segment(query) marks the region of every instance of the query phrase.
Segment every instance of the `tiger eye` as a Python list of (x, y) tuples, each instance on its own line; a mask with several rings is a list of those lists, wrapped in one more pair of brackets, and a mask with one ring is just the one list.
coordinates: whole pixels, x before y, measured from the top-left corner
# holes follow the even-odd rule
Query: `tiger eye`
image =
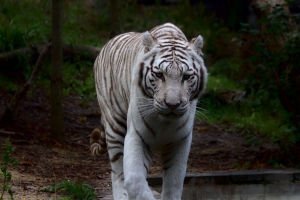
[(162, 78), (163, 77), (163, 73), (159, 72), (155, 73), (155, 76), (158, 78)]
[(192, 75), (188, 75), (186, 74), (184, 75), (183, 76), (183, 80), (188, 80), (191, 76)]

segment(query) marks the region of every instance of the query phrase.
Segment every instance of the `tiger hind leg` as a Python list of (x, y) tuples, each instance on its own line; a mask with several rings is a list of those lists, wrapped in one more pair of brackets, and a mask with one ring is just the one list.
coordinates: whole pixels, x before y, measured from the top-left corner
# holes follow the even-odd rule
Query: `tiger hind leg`
[(111, 166), (112, 171), (111, 172), (111, 178), (112, 182), (113, 194), (114, 199), (123, 200), (127, 200), (128, 198), (127, 192), (124, 187), (124, 183), (123, 162), (123, 156), (124, 142), (125, 132), (122, 133), (121, 131), (117, 133), (108, 125), (107, 126), (108, 128), (106, 137), (108, 153), (109, 155)]
[[(106, 137), (105, 131), (104, 130), (94, 129), (91, 135), (90, 136), (90, 149), (91, 153), (95, 156), (98, 156), (107, 152), (108, 152), (110, 158), (112, 170), (111, 175), (113, 189), (113, 193), (114, 199), (122, 200), (126, 200), (128, 199), (127, 195), (127, 191), (125, 190), (123, 186), (124, 182), (123, 167), (123, 148), (119, 148), (119, 149), (116, 153), (115, 150), (118, 149), (116, 146), (109, 148), (107, 148)], [(113, 143), (120, 145), (123, 147), (122, 143), (124, 142), (122, 141), (114, 142), (110, 140), (109, 140), (112, 146)], [(121, 151), (119, 150), (122, 149)]]

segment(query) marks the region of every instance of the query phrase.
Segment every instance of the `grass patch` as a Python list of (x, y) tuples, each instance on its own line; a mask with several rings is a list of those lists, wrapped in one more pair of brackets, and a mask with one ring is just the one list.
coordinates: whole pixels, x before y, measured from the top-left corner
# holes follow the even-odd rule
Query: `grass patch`
[(220, 76), (209, 76), (208, 79), (207, 86), (207, 90), (215, 90), (219, 88), (225, 88), (235, 90), (239, 90), (241, 89), (236, 82), (230, 79), (229, 79), (222, 75), (218, 75)]
[(84, 200), (92, 200), (96, 199), (95, 190), (94, 188), (87, 184), (81, 183), (77, 183), (66, 180), (63, 181), (53, 186), (46, 188), (43, 189), (43, 191), (48, 192), (58, 192), (62, 194), (68, 196), (60, 199), (61, 200), (71, 199)]
[[(249, 138), (249, 143), (253, 143), (257, 139), (256, 136), (262, 136), (268, 138), (273, 142), (285, 141), (290, 144), (294, 141), (293, 135), (291, 129), (289, 132), (289, 123), (282, 123), (287, 121), (288, 116), (287, 116), (278, 99), (269, 100), (266, 94), (250, 94), (245, 97), (243, 101), (230, 104), (226, 104), (223, 102), (218, 101), (215, 91), (219, 91), (219, 88), (224, 88), (232, 90), (239, 90), (243, 89), (237, 84), (237, 82), (227, 78), (223, 75), (211, 75), (209, 78), (207, 88), (210, 94), (209, 96), (204, 95), (200, 102), (200, 106), (203, 110), (197, 112), (197, 116), (203, 120), (206, 123), (212, 124), (219, 123), (223, 124), (224, 130), (238, 132), (243, 134)], [(234, 126), (234, 130), (232, 130), (232, 125)]]
[(71, 63), (65, 63), (64, 66), (64, 94), (67, 95), (79, 95), (88, 99), (94, 98), (96, 93), (95, 91), (95, 87), (93, 69), (93, 64), (89, 62), (78, 61), (77, 64)]

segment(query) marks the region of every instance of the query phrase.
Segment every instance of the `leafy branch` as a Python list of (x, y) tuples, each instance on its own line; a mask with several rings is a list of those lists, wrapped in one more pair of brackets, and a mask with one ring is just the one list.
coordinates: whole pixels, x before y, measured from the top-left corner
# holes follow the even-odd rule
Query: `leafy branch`
[(252, 42), (252, 49), (254, 49), (256, 53), (249, 56), (250, 66), (255, 69), (253, 73), (245, 79), (245, 86), (256, 92), (260, 90), (268, 93), (270, 99), (278, 98), (282, 106), (286, 111), (288, 119), (281, 124), (286, 124), (289, 128), (285, 131), (288, 136), (282, 136), (281, 145), (289, 147), (293, 145), (300, 146), (300, 108), (299, 104), (300, 100), (299, 94), (300, 90), (300, 64), (299, 59), (300, 53), (300, 35), (299, 33), (300, 27), (298, 22), (300, 18), (300, 14), (291, 14), (288, 9), (287, 3), (283, 0), (277, 0), (276, 3), (271, 4), (270, 1), (254, 1), (255, 3), (253, 8), (259, 18), (258, 22), (259, 30), (251, 30), (249, 25), (243, 24), (242, 32), (247, 33), (254, 34), (256, 38), (260, 38)]
[(18, 165), (18, 163), (15, 159), (11, 157), (11, 155), (14, 150), (14, 148), (12, 147), (9, 139), (6, 139), (6, 143), (5, 144), (2, 148), (4, 150), (4, 154), (2, 158), (2, 163), (0, 167), (1, 169), (1, 176), (3, 179), (3, 184), (1, 188), (2, 191), (1, 192), (0, 200), (3, 200), (3, 196), (6, 191), (7, 191), (11, 198), (12, 200), (13, 198), (13, 192), (11, 186), (9, 185), (9, 181), (10, 183), (12, 177), (11, 172), (7, 171), (8, 166), (10, 166), (10, 165), (14, 167)]

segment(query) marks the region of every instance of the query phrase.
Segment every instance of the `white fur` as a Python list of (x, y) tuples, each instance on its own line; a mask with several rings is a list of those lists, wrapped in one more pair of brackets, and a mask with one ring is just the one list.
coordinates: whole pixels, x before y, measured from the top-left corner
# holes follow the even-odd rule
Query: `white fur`
[[(114, 143), (109, 144), (109, 140), (117, 140), (124, 143), (124, 154), (123, 159), (112, 162), (112, 182), (114, 199), (155, 200), (146, 180), (147, 172), (151, 165), (153, 153), (157, 151), (161, 152), (164, 165), (162, 199), (167, 200), (181, 199), (187, 161), (191, 143), (194, 117), (198, 98), (205, 88), (207, 74), (203, 60), (200, 56), (204, 41), (200, 35), (189, 44), (186, 40), (184, 34), (174, 25), (168, 23), (157, 29), (139, 35), (130, 33), (120, 36), (119, 42), (135, 36), (136, 40), (121, 50), (108, 45), (100, 54), (95, 63), (95, 74), (97, 95), (102, 114), (101, 122), (104, 126), (108, 143), (109, 154), (111, 161), (121, 150), (115, 147)], [(180, 40), (175, 38), (174, 41), (178, 43), (176, 48), (169, 50), (174, 53), (160, 53), (163, 45), (169, 44), (170, 40), (162, 38), (156, 38), (161, 32), (179, 36)], [(122, 132), (123, 128), (117, 122), (113, 129), (109, 122), (119, 120), (121, 114), (127, 112), (127, 127), (125, 139), (113, 132), (116, 128)], [(181, 52), (175, 50), (178, 46), (182, 47), (182, 51), (186, 51), (185, 65), (179, 62), (180, 58), (175, 56)], [(152, 66), (153, 73), (148, 73), (141, 83), (141, 62), (144, 67), (143, 76), (147, 67)], [(186, 80), (182, 79), (186, 74), (194, 78)], [(197, 80), (201, 79), (201, 84), (191, 84)], [(140, 85), (145, 83), (149, 84), (146, 89)], [(118, 57), (125, 58), (124, 62), (119, 62)], [(111, 105), (111, 102), (117, 102), (119, 106)], [(170, 55), (171, 61), (167, 59), (165, 55)], [(194, 85), (200, 85), (198, 91)], [(194, 93), (199, 95), (191, 99)], [(109, 55), (116, 55), (112, 60)], [(123, 71), (117, 70), (121, 66)], [(114, 92), (113, 96), (108, 92)]]

